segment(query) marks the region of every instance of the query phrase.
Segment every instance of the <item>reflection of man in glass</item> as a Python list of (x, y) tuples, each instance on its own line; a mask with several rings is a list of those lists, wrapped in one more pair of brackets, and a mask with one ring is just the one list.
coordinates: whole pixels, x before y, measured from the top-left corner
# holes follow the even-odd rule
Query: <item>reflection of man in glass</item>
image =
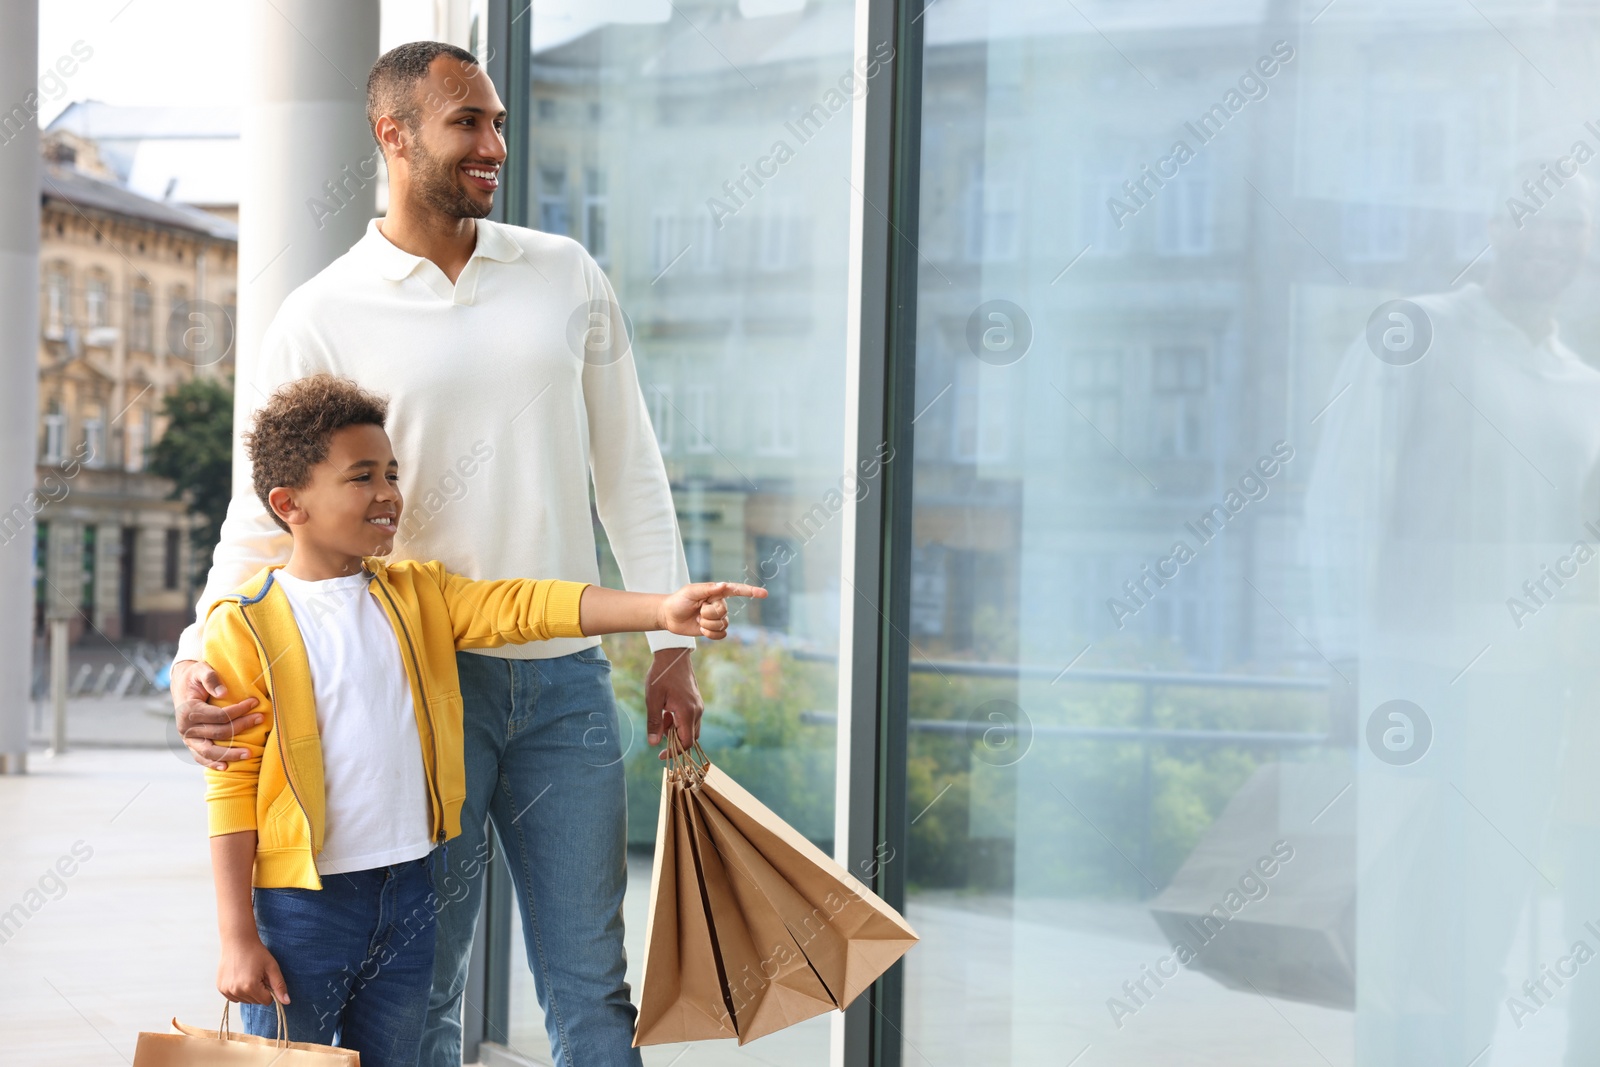
[[(1534, 888), (1552, 894), (1560, 864), (1539, 861), (1563, 763), (1592, 763), (1600, 751), (1570, 752), (1594, 700), (1600, 536), (1584, 524), (1600, 518), (1590, 490), (1600, 446), (1600, 376), (1561, 342), (1554, 315), (1558, 299), (1579, 275), (1590, 243), (1591, 208), (1588, 182), (1535, 165), (1519, 168), (1498, 202), (1535, 195), (1532, 213), (1499, 208), (1489, 224), (1493, 255), (1485, 282), (1382, 307), (1373, 328), (1347, 350), (1330, 395), (1306, 510), (1323, 650), (1358, 688), (1356, 1061), (1363, 1065), (1528, 1063), (1529, 1048), (1480, 1057), (1496, 1038), (1512, 1043), (1528, 1019), (1509, 1007), (1530, 961), (1507, 956)], [(1381, 704), (1409, 700), (1426, 716), (1432, 739), (1412, 721), (1367, 722)], [(1569, 929), (1600, 915), (1600, 896), (1565, 887)], [(1568, 1063), (1600, 1063), (1600, 1043), (1591, 1026), (1569, 1037)], [(1546, 936), (1536, 948), (1553, 960), (1568, 953), (1572, 938)], [(1561, 1011), (1577, 1012), (1579, 988), (1571, 986)], [(1578, 982), (1600, 986), (1600, 965)], [(1560, 1001), (1541, 994), (1541, 1009)]]

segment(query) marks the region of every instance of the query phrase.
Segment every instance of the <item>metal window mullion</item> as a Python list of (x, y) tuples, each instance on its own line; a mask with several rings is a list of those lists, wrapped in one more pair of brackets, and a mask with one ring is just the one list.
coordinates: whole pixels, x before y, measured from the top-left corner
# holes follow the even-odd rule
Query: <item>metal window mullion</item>
[[(488, 0), (486, 69), (508, 112), (505, 130), (508, 157), (502, 171), (502, 185), (489, 217), (511, 225), (527, 225), (528, 171), (530, 167), (531, 29), (533, 14), (531, 0)], [(482, 907), (469, 966), (468, 996), (472, 1003), (463, 1010), (463, 1058), (466, 1063), (478, 1062), (481, 1042), (506, 1043), (511, 1014), (512, 912), (515, 891), (510, 870), (500, 857), (502, 850), (491, 825), (484, 828), (494, 853), (485, 866)]]
[[(887, 41), (895, 53), (855, 103), (852, 126), (850, 248), (847, 331), (845, 460), (867, 489), (846, 498), (842, 545), (835, 850), (838, 860), (895, 908), (905, 908), (906, 826), (905, 798), (910, 524), (917, 256), (907, 236), (917, 233), (917, 193), (920, 169), (921, 0), (857, 0), (854, 61), (871, 61)], [(833, 1023), (830, 1060), (834, 1067), (900, 1067), (904, 965), (896, 965)], [(892, 457), (872, 478), (865, 477), (884, 444), (893, 448)]]

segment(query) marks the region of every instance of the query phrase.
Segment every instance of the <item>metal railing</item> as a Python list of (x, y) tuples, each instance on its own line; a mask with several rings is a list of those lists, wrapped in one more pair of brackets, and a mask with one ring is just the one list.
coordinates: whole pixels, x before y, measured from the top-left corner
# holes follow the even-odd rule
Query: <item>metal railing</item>
[[(1197, 688), (1314, 693), (1328, 693), (1331, 684), (1326, 679), (1217, 673), (1091, 669), (1071, 671), (1021, 664), (912, 660), (910, 672), (1002, 679), (1043, 678), (1078, 685), (1135, 685), (1140, 687), (1140, 726), (1095, 726), (1030, 723), (1031, 736), (1101, 742), (1133, 742), (1141, 745), (1139, 870), (1148, 870), (1152, 855), (1152, 752), (1156, 746), (1166, 744), (1195, 744), (1284, 750), (1328, 744), (1330, 732), (1180, 728), (1159, 728), (1154, 725), (1155, 691), (1166, 688)], [(962, 720), (909, 719), (906, 726), (910, 732), (972, 737), (993, 728), (986, 725)], [(836, 725), (836, 713), (812, 711), (800, 714), (803, 722), (819, 725)], [(795, 658), (828, 661), (835, 657), (803, 652)]]

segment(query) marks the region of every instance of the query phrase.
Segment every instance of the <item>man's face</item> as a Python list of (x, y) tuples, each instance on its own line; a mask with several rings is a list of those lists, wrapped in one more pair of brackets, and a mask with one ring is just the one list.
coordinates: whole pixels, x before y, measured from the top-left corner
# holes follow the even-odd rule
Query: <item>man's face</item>
[(439, 212), (455, 218), (481, 218), (489, 215), (507, 152), (502, 132), (507, 113), (488, 75), (480, 66), (469, 64), (443, 54), (431, 62), (428, 77), (417, 86), (418, 125), (408, 145), (409, 180), (415, 196)]
[(354, 557), (390, 553), (404, 504), (398, 484), (398, 466), (384, 428), (370, 424), (343, 427), (331, 436), (326, 459), (312, 468), (309, 485), (286, 491), (294, 509), (283, 517), (296, 527), (295, 537), (308, 539), (320, 551)]
[[(1490, 235), (1495, 247), (1495, 259), (1491, 268), (1503, 290), (1522, 299), (1538, 302), (1553, 302), (1578, 277), (1587, 256), (1591, 232), (1587, 209), (1552, 201), (1543, 212), (1524, 220), (1521, 229), (1498, 215), (1490, 226)], [(1570, 200), (1576, 200), (1580, 190), (1574, 190)]]

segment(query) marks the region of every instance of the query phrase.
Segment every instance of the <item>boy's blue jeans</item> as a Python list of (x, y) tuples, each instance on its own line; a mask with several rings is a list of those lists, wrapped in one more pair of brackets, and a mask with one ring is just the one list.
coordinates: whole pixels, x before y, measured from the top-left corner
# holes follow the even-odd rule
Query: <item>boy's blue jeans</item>
[[(487, 847), (484, 820), (492, 820), (514, 878), (527, 954), (556, 1067), (640, 1067), (639, 1051), (631, 1046), (635, 1015), (625, 974), (622, 909), (626, 880), (626, 803), (622, 749), (607, 657), (598, 646), (561, 658), (515, 661), (465, 652), (457, 656), (465, 720), (466, 801), (461, 815), (462, 835), (449, 841), (448, 868), (441, 881), (433, 987), (420, 1064), (424, 1067), (457, 1067), (461, 1064), (463, 1005), (473, 933), (480, 909)], [(465, 1011), (480, 1014), (483, 1005), (465, 1004)]]
[[(290, 888), (254, 889), (254, 910), (261, 939), (281, 968), (291, 1002), (284, 1007), (290, 1040), (348, 1047), (360, 1051), (363, 1067), (413, 1067), (417, 1064), (433, 970), (437, 902), (432, 890), (431, 856), (385, 867), (327, 876), (321, 890)], [(277, 1038), (277, 1011), (270, 1005), (243, 1004), (244, 1027), (248, 1033)]]

